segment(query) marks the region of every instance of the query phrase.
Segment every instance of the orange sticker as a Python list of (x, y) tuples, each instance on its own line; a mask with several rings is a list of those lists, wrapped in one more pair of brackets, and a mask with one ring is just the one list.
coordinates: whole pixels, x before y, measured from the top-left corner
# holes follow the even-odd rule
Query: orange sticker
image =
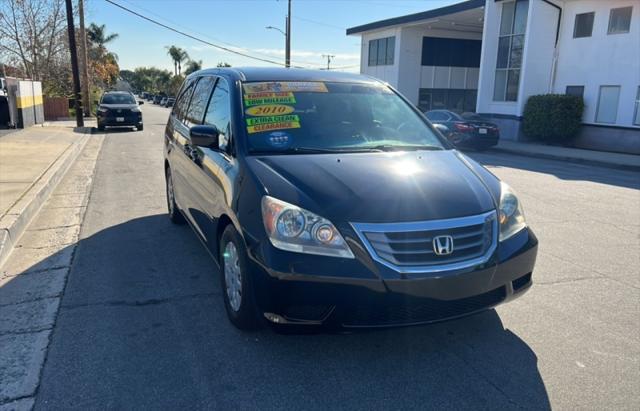
[(286, 115), (291, 113), (294, 111), (294, 107), (286, 105), (276, 104), (272, 104), (268, 105), (261, 105), (248, 108), (245, 112), (247, 115), (256, 116)]

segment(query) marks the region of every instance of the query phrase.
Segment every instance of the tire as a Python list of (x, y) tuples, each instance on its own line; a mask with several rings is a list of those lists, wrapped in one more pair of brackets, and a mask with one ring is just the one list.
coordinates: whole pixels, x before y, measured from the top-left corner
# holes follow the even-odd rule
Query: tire
[(166, 192), (168, 212), (169, 218), (171, 222), (177, 225), (182, 225), (186, 223), (186, 221), (184, 217), (179, 210), (177, 205), (175, 201), (175, 195), (174, 191), (171, 171), (168, 166), (165, 173), (166, 181)]
[(229, 224), (225, 229), (219, 241), (219, 257), (221, 272), (220, 272), (222, 292), (227, 315), (231, 323), (240, 330), (251, 330), (256, 328), (258, 324), (257, 317), (257, 311), (254, 296), (253, 282), (248, 267), (246, 250), (244, 242), (233, 225)]
[(140, 124), (136, 126), (137, 130), (139, 131), (143, 131), (143, 124)]

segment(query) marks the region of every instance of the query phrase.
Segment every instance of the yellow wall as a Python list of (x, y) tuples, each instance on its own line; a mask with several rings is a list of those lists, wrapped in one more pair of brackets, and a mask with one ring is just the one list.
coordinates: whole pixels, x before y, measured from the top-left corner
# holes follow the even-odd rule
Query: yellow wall
[(16, 106), (18, 109), (22, 108), (22, 109), (26, 108), (31, 107), (34, 105), (42, 105), (43, 103), (43, 99), (42, 95), (36, 95), (35, 97), (29, 96), (16, 96)]

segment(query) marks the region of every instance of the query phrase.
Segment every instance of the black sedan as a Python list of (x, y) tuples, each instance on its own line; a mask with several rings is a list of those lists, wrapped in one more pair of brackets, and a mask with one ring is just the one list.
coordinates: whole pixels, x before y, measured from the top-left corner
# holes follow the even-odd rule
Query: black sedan
[(107, 127), (136, 127), (138, 131), (143, 130), (143, 125), (142, 114), (138, 104), (144, 104), (144, 101), (137, 102), (133, 95), (129, 92), (114, 91), (104, 93), (100, 101), (97, 111), (97, 121), (98, 129), (102, 131)]
[(426, 117), (458, 148), (466, 148), (480, 150), (489, 148), (498, 144), (499, 138), (499, 129), (497, 125), (489, 121), (474, 113), (465, 113), (459, 114), (455, 112), (447, 110), (432, 110), (425, 113)]

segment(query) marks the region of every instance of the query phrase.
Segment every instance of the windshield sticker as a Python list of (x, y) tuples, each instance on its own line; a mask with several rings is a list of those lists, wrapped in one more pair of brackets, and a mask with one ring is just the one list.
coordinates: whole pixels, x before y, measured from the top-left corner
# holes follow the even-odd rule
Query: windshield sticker
[(328, 92), (326, 85), (322, 82), (309, 82), (293, 81), (291, 82), (269, 82), (247, 83), (243, 85), (244, 89), (246, 93), (275, 92), (321, 92), (325, 93)]
[(292, 141), (291, 137), (288, 133), (284, 132), (274, 132), (269, 134), (267, 140), (270, 145), (277, 148), (286, 148), (290, 146)]
[(300, 128), (300, 121), (298, 115), (285, 115), (281, 116), (275, 116), (255, 117), (247, 118), (246, 121), (248, 133), (254, 133), (275, 130), (298, 128)]
[(248, 115), (255, 116), (262, 116), (283, 115), (290, 114), (295, 110), (294, 107), (288, 105), (274, 104), (267, 105), (263, 105), (255, 106), (249, 108), (244, 112)]
[(296, 100), (292, 92), (288, 92), (264, 92), (260, 93), (255, 93), (245, 94), (244, 98), (244, 102), (246, 107), (252, 106), (272, 104), (295, 104)]

